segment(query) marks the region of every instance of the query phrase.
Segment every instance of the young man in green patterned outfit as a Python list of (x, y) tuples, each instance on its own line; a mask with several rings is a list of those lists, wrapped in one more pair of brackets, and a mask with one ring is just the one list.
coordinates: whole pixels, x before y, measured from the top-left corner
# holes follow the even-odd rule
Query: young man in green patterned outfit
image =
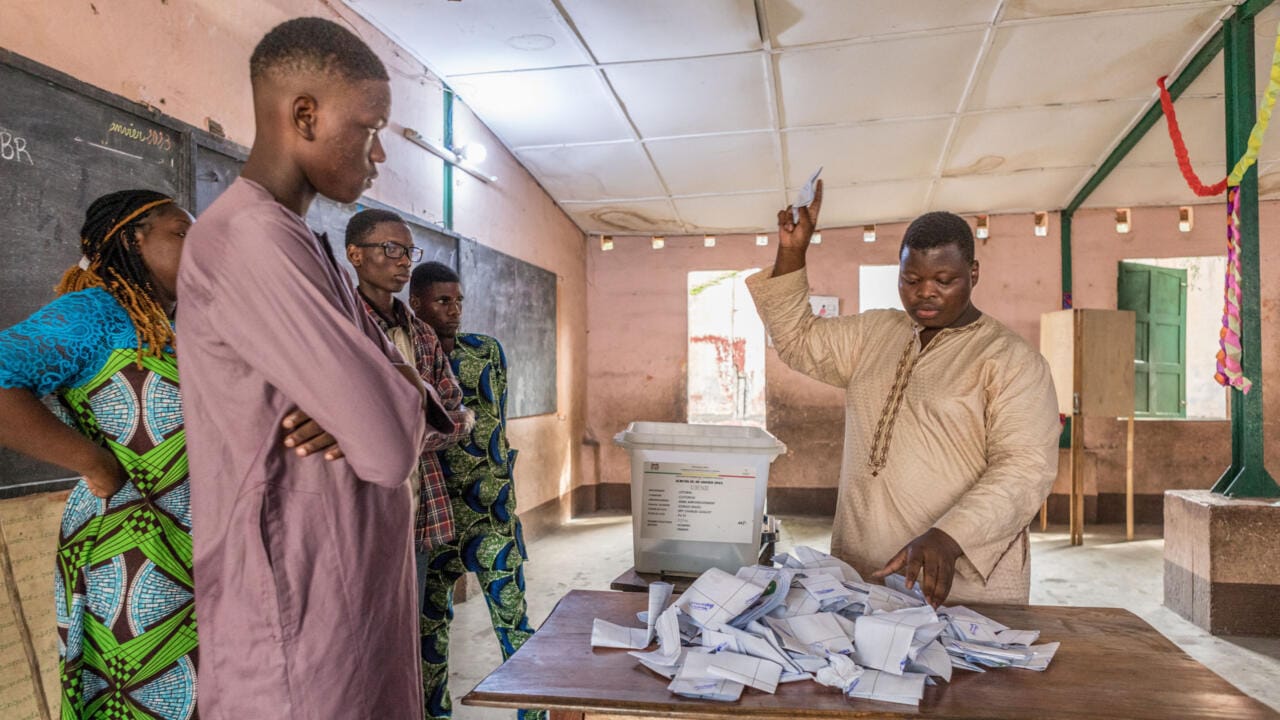
[[(422, 659), (426, 717), (433, 720), (451, 718), (447, 659), (454, 583), (468, 571), (477, 575), (504, 661), (534, 633), (528, 622), (523, 564), (527, 557), (516, 507), (513, 473), (516, 452), (508, 447), (506, 435), (507, 362), (502, 347), (494, 337), (460, 332), (463, 296), (459, 275), (441, 263), (430, 262), (417, 266), (411, 275), (410, 304), (417, 316), (433, 328), (451, 361), (452, 370), (462, 388), (464, 405), (475, 413), (475, 426), (470, 438), (440, 453), (456, 529), (455, 539), (433, 549), (427, 563), (426, 596), (422, 610)], [(545, 719), (545, 710), (520, 710), (517, 716), (523, 720)]]

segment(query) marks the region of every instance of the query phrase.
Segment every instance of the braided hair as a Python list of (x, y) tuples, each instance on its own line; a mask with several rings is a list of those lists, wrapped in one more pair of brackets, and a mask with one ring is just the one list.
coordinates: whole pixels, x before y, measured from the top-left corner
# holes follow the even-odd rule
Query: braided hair
[(138, 348), (137, 362), (140, 368), (145, 356), (160, 357), (166, 347), (174, 347), (175, 336), (168, 316), (157, 300), (152, 274), (144, 262), (137, 243), (137, 231), (155, 215), (157, 208), (174, 203), (173, 198), (158, 192), (140, 189), (119, 191), (99, 197), (88, 208), (79, 239), (83, 256), (78, 264), (68, 269), (55, 289), (60, 295), (95, 287), (103, 288), (117, 300), (131, 319), (137, 336)]

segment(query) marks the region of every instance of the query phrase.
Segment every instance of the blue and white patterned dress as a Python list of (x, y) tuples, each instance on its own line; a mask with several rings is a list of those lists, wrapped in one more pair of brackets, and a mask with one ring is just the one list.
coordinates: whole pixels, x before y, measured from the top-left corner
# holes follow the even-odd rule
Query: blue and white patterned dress
[(196, 717), (196, 632), (192, 587), (192, 548), (187, 458), (176, 359), (170, 348), (159, 358), (139, 355), (135, 327), (126, 312), (106, 290), (95, 288), (63, 295), (19, 324), (0, 333), (0, 388), (26, 388), (40, 397), (55, 394), (70, 424), (92, 440), (111, 449), (127, 472), (126, 484), (108, 500), (94, 497), (82, 479), (73, 489), (64, 510), (59, 541), (55, 589), (61, 672), (61, 719), (100, 718), (107, 720), (188, 720)]

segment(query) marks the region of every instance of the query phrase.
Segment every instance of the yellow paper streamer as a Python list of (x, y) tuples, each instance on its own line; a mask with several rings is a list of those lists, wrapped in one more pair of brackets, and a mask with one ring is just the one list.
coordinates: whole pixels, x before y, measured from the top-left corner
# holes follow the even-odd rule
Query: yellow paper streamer
[(1258, 110), (1258, 118), (1249, 136), (1246, 152), (1237, 162), (1227, 179), (1227, 187), (1236, 187), (1241, 183), (1243, 176), (1256, 161), (1280, 90), (1280, 32), (1278, 30), (1268, 86)]

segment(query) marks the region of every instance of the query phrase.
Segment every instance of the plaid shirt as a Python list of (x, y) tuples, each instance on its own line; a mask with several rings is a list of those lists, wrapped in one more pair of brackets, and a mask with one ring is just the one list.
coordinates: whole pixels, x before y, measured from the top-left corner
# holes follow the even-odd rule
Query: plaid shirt
[(462, 390), (451, 370), (448, 356), (443, 350), (433, 329), (414, 315), (401, 300), (393, 298), (392, 318), (385, 318), (361, 292), (361, 298), (370, 316), (386, 334), (397, 328), (407, 331), (413, 345), (415, 365), (424, 382), (434, 387), (442, 403), (455, 423), (455, 431), (447, 434), (428, 428), (419, 459), (418, 472), (421, 479), (419, 502), (415, 519), (415, 538), (417, 550), (423, 553), (453, 538), (455, 530), (445, 479), (437, 452), (451, 446), (468, 437), (474, 424), (474, 415), (462, 405)]

